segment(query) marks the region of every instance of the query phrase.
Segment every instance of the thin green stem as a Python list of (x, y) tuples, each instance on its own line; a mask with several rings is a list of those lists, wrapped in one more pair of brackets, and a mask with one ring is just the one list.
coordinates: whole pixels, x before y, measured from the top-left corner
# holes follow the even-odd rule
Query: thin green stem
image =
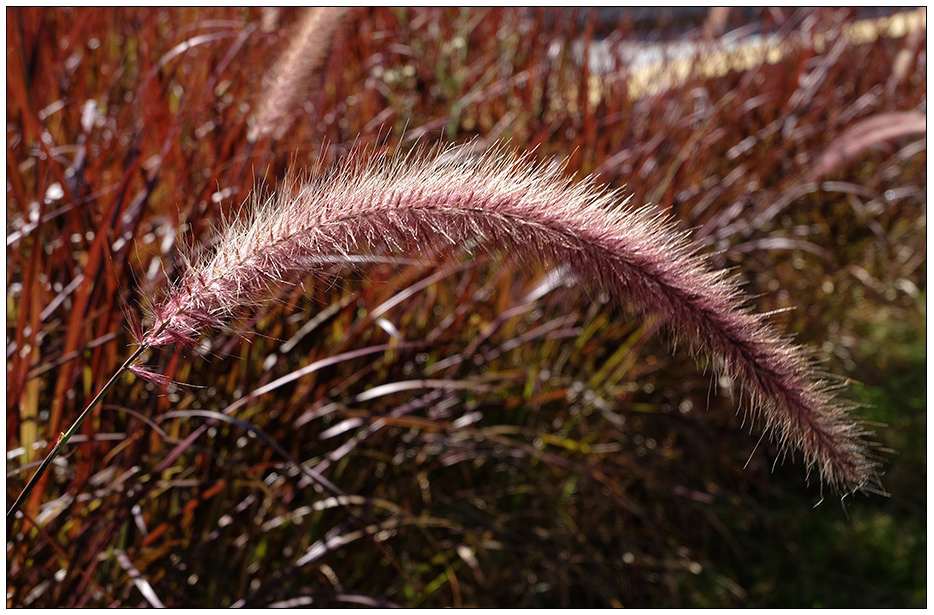
[(60, 438), (56, 445), (44, 460), (7, 513), (6, 519), (9, 526), (18, 510), (35, 487), (39, 480), (60, 452), (62, 448), (78, 430), (92, 410), (116, 382), (118, 378), (149, 346), (143, 344), (132, 354), (126, 360), (91, 401), (86, 408), (70, 427)]

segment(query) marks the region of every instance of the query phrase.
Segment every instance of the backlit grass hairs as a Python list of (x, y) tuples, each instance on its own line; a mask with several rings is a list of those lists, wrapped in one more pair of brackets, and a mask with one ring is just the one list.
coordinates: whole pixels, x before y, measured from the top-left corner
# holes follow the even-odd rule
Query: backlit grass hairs
[(695, 351), (711, 355), (717, 371), (737, 381), (747, 407), (763, 419), (767, 430), (786, 451), (801, 450), (809, 470), (816, 467), (823, 481), (844, 494), (877, 485), (877, 464), (863, 439), (867, 434), (817, 375), (812, 355), (776, 332), (762, 316), (749, 312), (733, 278), (708, 268), (684, 235), (649, 209), (632, 209), (618, 193), (599, 188), (590, 180), (574, 183), (565, 176), (559, 163), (538, 163), (498, 147), (479, 157), (459, 156), (457, 150), (400, 157), (371, 157), (370, 162), (348, 161), (322, 178), (304, 183), (292, 176), (273, 199), (256, 203), (250, 216), (227, 227), (214, 253), (189, 269), (156, 311), (152, 330), (142, 341), (147, 347), (173, 342), (192, 343), (203, 329), (221, 326), (233, 312), (267, 296), (270, 285), (295, 284), (310, 273), (324, 269), (324, 255), (360, 253), (412, 252), (444, 246), (467, 245), (503, 250), (522, 260), (548, 259), (570, 264), (585, 281), (614, 295), (621, 303), (662, 318), (671, 334)]
[(304, 183), (293, 174), (274, 197), (254, 203), (249, 216), (224, 228), (215, 250), (191, 265), (154, 311), (150, 332), (141, 334), (140, 347), (127, 359), (51, 451), (7, 514), (9, 522), (59, 451), (125, 369), (155, 380), (159, 377), (133, 364), (146, 349), (175, 342), (193, 344), (205, 329), (222, 326), (236, 311), (256, 304), (277, 287), (297, 284), (309, 274), (331, 272), (335, 256), (400, 252), (407, 254), (456, 246), (505, 251), (521, 262), (546, 259), (570, 264), (584, 281), (613, 295), (621, 304), (661, 318), (674, 338), (687, 344), (693, 352), (711, 355), (716, 371), (737, 381), (745, 408), (763, 419), (767, 431), (786, 451), (801, 450), (809, 471), (816, 467), (823, 482), (843, 493), (876, 488), (878, 465), (864, 439), (867, 434), (817, 375), (812, 355), (776, 332), (761, 316), (748, 311), (733, 277), (710, 270), (685, 236), (651, 210), (630, 208), (618, 192), (603, 190), (591, 180), (573, 183), (556, 162), (542, 163), (495, 146), (489, 153), (472, 157), (457, 149), (403, 157), (353, 156), (322, 177)]

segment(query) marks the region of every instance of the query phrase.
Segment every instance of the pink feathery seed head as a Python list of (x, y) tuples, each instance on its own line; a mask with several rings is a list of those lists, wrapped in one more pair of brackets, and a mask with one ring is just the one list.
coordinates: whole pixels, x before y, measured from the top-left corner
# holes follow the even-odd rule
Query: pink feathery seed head
[(271, 71), (272, 80), (261, 99), (250, 124), (247, 137), (251, 143), (268, 136), (277, 139), (283, 135), (311, 89), (314, 74), (325, 58), (332, 36), (339, 26), (349, 9), (345, 7), (307, 7), (296, 24), (287, 47)]
[(164, 375), (146, 368), (140, 365), (132, 365), (127, 368), (137, 376), (156, 385), (157, 386), (162, 389), (166, 389), (173, 383), (170, 379)]
[(400, 157), (375, 156), (364, 163), (352, 157), (324, 176), (304, 183), (292, 174), (274, 199), (255, 203), (250, 217), (226, 227), (215, 252), (192, 266), (157, 310), (151, 335), (143, 341), (152, 345), (195, 339), (201, 330), (221, 325), (236, 310), (250, 306), (281, 284), (296, 284), (307, 275), (322, 271), (326, 258), (364, 252), (379, 254), (433, 250), (473, 244), (486, 250), (499, 249), (526, 261), (548, 260), (567, 263), (581, 279), (612, 294), (622, 304), (661, 318), (675, 339), (687, 343), (692, 351), (711, 355), (720, 372), (737, 381), (747, 407), (762, 418), (769, 432), (785, 449), (801, 450), (809, 468), (815, 467), (824, 481), (845, 492), (874, 487), (878, 468), (863, 439), (865, 433), (830, 392), (828, 383), (817, 376), (812, 355), (786, 339), (746, 306), (734, 277), (710, 269), (685, 236), (651, 208), (630, 208), (619, 193), (599, 188), (593, 181), (571, 182), (557, 162), (540, 163), (497, 147), (481, 157), (458, 156), (458, 149)]

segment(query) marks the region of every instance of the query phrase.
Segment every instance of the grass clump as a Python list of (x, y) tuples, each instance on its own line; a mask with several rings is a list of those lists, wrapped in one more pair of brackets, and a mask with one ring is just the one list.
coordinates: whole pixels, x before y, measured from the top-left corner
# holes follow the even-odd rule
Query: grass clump
[[(144, 350), (134, 376), (122, 375), (36, 486), (7, 532), (9, 606), (220, 605), (600, 606), (915, 605), (925, 598), (915, 571), (923, 569), (923, 441), (923, 381), (916, 374), (924, 328), (926, 148), (916, 126), (926, 98), (923, 14), (907, 11), (884, 15), (824, 9), (729, 12), (723, 25), (652, 23), (625, 11), (609, 23), (593, 11), (416, 9), (353, 9), (342, 16), (290, 109), (289, 129), (252, 135), (271, 74), (306, 18), (283, 10), (143, 9), (11, 9), (8, 13), (7, 295), (8, 299), (8, 499), (18, 495), (40, 459), (133, 350), (126, 315), (151, 306), (195, 263), (225, 250), (218, 234), (262, 175), (281, 187), (290, 168), (309, 168), (312, 182), (363, 145), (377, 156), (412, 150), (413, 142), (464, 145), (462, 165), (485, 164), (470, 157), (505, 139), (535, 167), (561, 158), (572, 191), (586, 175), (652, 205), (691, 232), (711, 266), (733, 270), (771, 327), (799, 333), (795, 343), (814, 347), (825, 370), (861, 382), (848, 397), (872, 405), (856, 414), (883, 422), (876, 439), (901, 453), (887, 460), (885, 486), (893, 498), (855, 499), (846, 517), (828, 503), (811, 512), (821, 487), (802, 488), (800, 463), (774, 464), (780, 452), (737, 414), (730, 383), (696, 367), (688, 348), (671, 349), (664, 309), (647, 318), (632, 313), (650, 297), (593, 284), (608, 279), (552, 248), (517, 262), (459, 239), (427, 255), (394, 248), (404, 237), (355, 228), (354, 238), (321, 251), (353, 265), (318, 262), (320, 275), (290, 274), (290, 285), (260, 285), (268, 298), (243, 312), (225, 299), (211, 335), (186, 330), (193, 343)], [(635, 94), (636, 69), (626, 56), (630, 39), (660, 41), (687, 27), (698, 40), (748, 25), (785, 43), (777, 57), (712, 73), (704, 52), (663, 89)], [(853, 130), (894, 114), (915, 123), (853, 146)], [(605, 44), (611, 51), (608, 72), (580, 60)], [(495, 245), (533, 242), (485, 229)], [(374, 256), (356, 248), (372, 242), (392, 248)], [(259, 185), (257, 201), (273, 198), (272, 189)], [(852, 565), (829, 571), (842, 552)]]

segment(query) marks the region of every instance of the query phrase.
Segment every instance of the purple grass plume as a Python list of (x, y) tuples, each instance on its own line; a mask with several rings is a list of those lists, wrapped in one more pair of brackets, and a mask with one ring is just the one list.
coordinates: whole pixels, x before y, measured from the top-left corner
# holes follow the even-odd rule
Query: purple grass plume
[(154, 312), (154, 324), (142, 343), (153, 346), (175, 342), (192, 344), (205, 328), (221, 327), (238, 309), (251, 307), (281, 285), (295, 285), (308, 275), (324, 271), (335, 255), (403, 253), (409, 255), (457, 246), (502, 251), (522, 262), (567, 262), (584, 281), (613, 295), (620, 304), (662, 319), (673, 338), (688, 345), (692, 352), (711, 356), (717, 373), (733, 378), (741, 393), (743, 407), (763, 420), (768, 433), (778, 442), (783, 453), (801, 451), (809, 471), (816, 468), (823, 482), (843, 494), (878, 487), (878, 464), (864, 438), (869, 435), (831, 391), (830, 383), (819, 376), (813, 355), (774, 330), (764, 316), (750, 312), (733, 276), (710, 269), (684, 234), (650, 208), (631, 208), (618, 192), (598, 187), (591, 179), (575, 183), (565, 176), (559, 162), (543, 163), (496, 148), (480, 157), (463, 156), (459, 150), (346, 162), (322, 177), (303, 183), (293, 174), (274, 198), (255, 203), (248, 217), (225, 228), (215, 251), (192, 265)]
[(284, 134), (297, 110), (308, 97), (313, 85), (315, 73), (324, 60), (333, 36), (349, 9), (345, 7), (314, 7), (306, 9), (296, 25), (289, 44), (271, 72), (272, 81), (261, 98), (246, 137), (250, 143), (268, 137), (278, 139)]

